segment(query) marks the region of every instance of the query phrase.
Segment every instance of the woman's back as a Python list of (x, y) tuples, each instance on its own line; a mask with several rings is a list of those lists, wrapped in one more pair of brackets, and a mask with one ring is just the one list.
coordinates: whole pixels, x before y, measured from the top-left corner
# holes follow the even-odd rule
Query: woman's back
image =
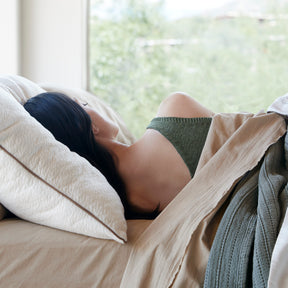
[[(129, 201), (134, 205), (146, 210), (154, 209), (158, 206), (160, 211), (164, 209), (191, 179), (191, 172), (181, 156), (169, 139), (165, 137), (162, 133), (154, 129), (147, 129), (142, 138), (130, 147), (130, 161), (123, 161), (130, 164), (125, 168), (126, 172), (124, 177)], [(201, 153), (211, 121), (210, 120), (214, 113), (207, 109), (185, 94), (179, 93), (175, 93), (162, 102), (157, 113), (157, 117), (164, 118), (170, 117), (185, 118), (200, 118), (205, 117), (204, 123), (205, 129), (203, 130), (204, 136), (200, 142), (198, 153)], [(196, 158), (197, 163), (200, 156), (199, 154)]]

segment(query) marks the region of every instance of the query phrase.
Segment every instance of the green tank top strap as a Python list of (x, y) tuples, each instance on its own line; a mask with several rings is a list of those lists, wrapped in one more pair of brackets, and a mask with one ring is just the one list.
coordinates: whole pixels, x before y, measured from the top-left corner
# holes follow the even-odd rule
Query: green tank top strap
[(190, 118), (168, 117), (158, 117), (153, 119), (147, 127), (147, 129), (152, 129), (157, 131), (161, 133), (175, 148), (182, 158), (188, 168), (190, 172), (191, 178), (194, 176), (202, 151), (205, 143), (212, 119), (213, 118), (207, 117)]

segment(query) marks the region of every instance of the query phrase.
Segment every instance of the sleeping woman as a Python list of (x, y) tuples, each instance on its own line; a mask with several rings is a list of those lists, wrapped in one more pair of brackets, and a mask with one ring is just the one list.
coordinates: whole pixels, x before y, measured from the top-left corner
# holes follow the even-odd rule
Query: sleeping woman
[(105, 176), (107, 180), (119, 195), (125, 210), (125, 217), (130, 220), (139, 218), (154, 219), (173, 199), (178, 194), (194, 175), (214, 113), (203, 106), (194, 99), (183, 93), (173, 93), (161, 103), (156, 116), (148, 126), (142, 137), (132, 145), (128, 146), (117, 141), (118, 127), (109, 120), (104, 118), (93, 109), (74, 100), (63, 94), (54, 92), (46, 92), (29, 99), (23, 107), (46, 128), (53, 134), (56, 139), (66, 145), (71, 150), (85, 158)]

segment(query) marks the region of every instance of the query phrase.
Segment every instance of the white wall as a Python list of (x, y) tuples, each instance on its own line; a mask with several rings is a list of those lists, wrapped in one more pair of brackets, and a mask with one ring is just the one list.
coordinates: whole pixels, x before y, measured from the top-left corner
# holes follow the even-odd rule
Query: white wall
[(89, 0), (0, 0), (0, 74), (19, 74), (28, 78), (36, 82), (48, 82), (66, 86), (73, 88), (87, 88), (87, 70), (86, 66), (87, 52), (87, 31), (86, 18)]
[(50, 82), (74, 88), (86, 88), (86, 22), (85, 15), (86, 17), (87, 0), (20, 0), (21, 22), (20, 28), (21, 36), (21, 51), (20, 55), (21, 61), (20, 70), (20, 74), (36, 82)]
[(1, 39), (0, 44), (0, 74), (17, 74), (19, 71), (19, 53), (18, 30), (18, 0), (0, 0), (0, 35)]

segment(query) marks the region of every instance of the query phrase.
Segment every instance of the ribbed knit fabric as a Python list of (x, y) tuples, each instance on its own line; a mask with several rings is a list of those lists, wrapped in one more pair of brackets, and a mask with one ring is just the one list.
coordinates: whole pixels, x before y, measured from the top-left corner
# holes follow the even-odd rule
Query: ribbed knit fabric
[(205, 278), (204, 288), (220, 288), (224, 287), (247, 288), (263, 288), (267, 287), (272, 252), (288, 205), (288, 191), (287, 150), (288, 136), (286, 136), (284, 144), (282, 139), (270, 147), (265, 156), (262, 162), (245, 176), (236, 186), (230, 203), (227, 208), (219, 226), (212, 246), (206, 271)]
[(157, 117), (152, 120), (146, 129), (152, 129), (156, 130), (162, 134), (175, 148), (182, 158), (188, 168), (190, 172), (191, 177), (193, 177), (195, 173), (198, 163), (200, 156), (202, 152), (209, 129), (211, 124), (212, 118), (205, 117), (191, 118), (165, 117)]

